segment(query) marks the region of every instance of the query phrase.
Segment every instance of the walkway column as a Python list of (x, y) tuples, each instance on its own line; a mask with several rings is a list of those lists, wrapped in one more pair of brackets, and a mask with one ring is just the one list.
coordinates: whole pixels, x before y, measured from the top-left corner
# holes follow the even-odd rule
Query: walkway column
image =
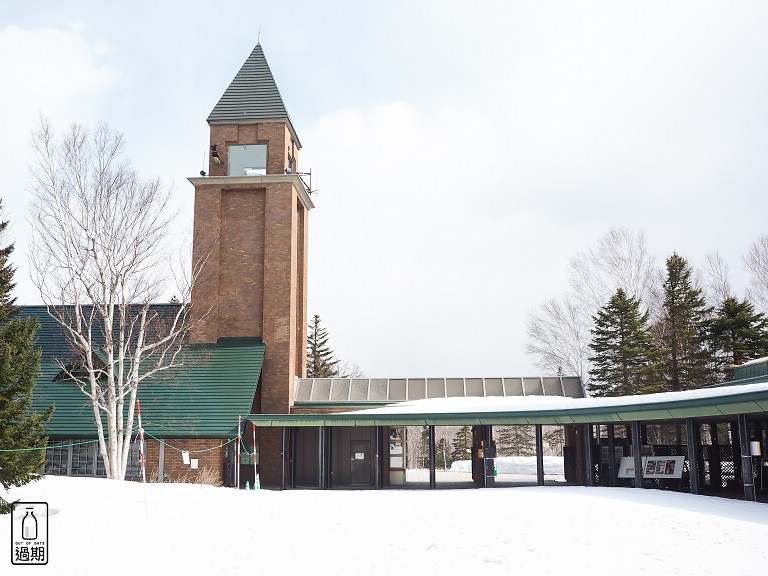
[(374, 485), (377, 490), (381, 488), (380, 475), (381, 466), (380, 465), (381, 451), (381, 445), (382, 427), (376, 425), (375, 430), (375, 447), (374, 474), (375, 478)]
[(595, 478), (594, 466), (592, 440), (593, 428), (592, 424), (584, 424), (583, 428), (584, 430), (584, 440), (585, 462), (586, 466), (585, 471), (585, 480), (586, 486), (590, 487), (594, 486), (594, 476)]
[(722, 490), (722, 472), (719, 443), (718, 430), (718, 426), (715, 422), (710, 425), (710, 433), (712, 445), (712, 449), (709, 458), (710, 483), (710, 487), (718, 490)]
[(699, 452), (700, 436), (698, 433), (698, 425), (693, 418), (686, 418), (687, 444), (688, 458), (689, 464), (690, 492), (693, 494), (699, 494)]
[(435, 470), (436, 458), (435, 433), (435, 429), (434, 425), (428, 425), (429, 437), (429, 479), (430, 489), (436, 489), (436, 474)]
[(752, 467), (752, 458), (750, 448), (750, 440), (747, 419), (745, 413), (738, 415), (738, 431), (741, 453), (741, 466), (745, 500), (750, 501), (756, 501), (756, 497), (753, 472)]
[(634, 464), (634, 488), (643, 488), (643, 468), (641, 451), (640, 428), (639, 422), (635, 421), (632, 424), (632, 441)]
[(495, 478), (494, 473), (495, 467), (496, 451), (493, 436), (493, 425), (482, 425), (485, 450), (483, 466), (484, 479), (483, 486), (487, 488), (495, 487)]
[(535, 424), (536, 446), (536, 453), (537, 475), (537, 486), (544, 486), (544, 473), (543, 450), (543, 432), (541, 424)]
[(325, 456), (324, 452), (325, 442), (325, 427), (321, 426), (318, 430), (318, 488), (323, 489), (325, 488), (324, 475), (324, 466)]
[(285, 490), (286, 485), (285, 479), (286, 457), (286, 440), (287, 430), (284, 425), (282, 428), (281, 457), (281, 474), (280, 489)]
[(616, 485), (616, 475), (615, 444), (615, 428), (613, 424), (607, 424), (608, 443), (609, 455), (608, 470), (609, 478), (607, 484), (603, 482), (603, 485), (612, 486)]

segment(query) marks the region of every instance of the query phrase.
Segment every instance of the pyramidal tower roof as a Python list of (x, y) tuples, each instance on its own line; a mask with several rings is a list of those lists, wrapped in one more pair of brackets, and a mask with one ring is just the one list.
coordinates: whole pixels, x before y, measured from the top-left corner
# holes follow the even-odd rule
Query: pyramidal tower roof
[(260, 44), (257, 44), (216, 105), (206, 119), (209, 124), (262, 122), (267, 121), (285, 121), (297, 143), (300, 144), (283, 101)]

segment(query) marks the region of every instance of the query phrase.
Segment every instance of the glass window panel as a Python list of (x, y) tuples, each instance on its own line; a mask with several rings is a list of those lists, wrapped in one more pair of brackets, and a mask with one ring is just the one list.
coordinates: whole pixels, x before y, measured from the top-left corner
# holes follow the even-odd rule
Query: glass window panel
[[(138, 441), (134, 441), (130, 446), (127, 466), (126, 469), (126, 478), (137, 478), (141, 477), (141, 468), (140, 445)], [(144, 444), (145, 452), (146, 454), (146, 441)]]
[(230, 145), (228, 149), (228, 175), (233, 176), (243, 176), (266, 175), (266, 168), (267, 148), (267, 144), (252, 144), (248, 145)]
[(45, 475), (67, 475), (67, 464), (69, 447), (64, 445), (71, 441), (59, 440), (49, 441), (49, 447), (46, 453), (46, 461), (44, 471)]
[[(72, 448), (72, 457), (71, 474), (74, 476), (92, 476), (94, 471), (94, 455), (95, 443), (74, 445)], [(79, 440), (78, 443), (84, 440)]]

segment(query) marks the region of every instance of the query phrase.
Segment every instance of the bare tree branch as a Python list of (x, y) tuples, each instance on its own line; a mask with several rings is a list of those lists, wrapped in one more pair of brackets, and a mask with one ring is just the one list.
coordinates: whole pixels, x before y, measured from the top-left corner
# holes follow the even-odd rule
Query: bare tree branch
[(706, 253), (703, 285), (703, 289), (709, 302), (713, 305), (723, 302), (726, 298), (734, 296), (730, 280), (730, 270), (729, 266), (717, 251)]
[(751, 275), (750, 282), (747, 292), (747, 297), (763, 312), (768, 313), (768, 234), (764, 234), (757, 239), (750, 247), (747, 254), (744, 259), (745, 264)]
[(139, 385), (162, 371), (178, 365), (188, 331), (191, 290), (197, 272), (193, 271), (183, 285), (181, 304), (162, 306), (163, 314), (155, 305), (170, 277), (165, 252), (169, 227), (175, 215), (169, 208), (170, 193), (157, 179), (142, 180), (122, 156), (124, 138), (101, 123), (91, 131), (76, 124), (58, 138), (47, 121), (42, 118), (39, 130), (32, 135), (37, 162), (31, 167), (34, 198), (30, 222), (33, 230), (31, 260), (34, 281), (51, 317), (56, 320), (69, 340), (75, 358), (59, 358), (60, 369), (90, 400), (99, 439), (99, 447), (109, 478), (124, 479), (133, 429), (135, 403)]
[(597, 246), (578, 254), (570, 261), (569, 290), (559, 299), (549, 300), (528, 315), (528, 333), (530, 340), (526, 351), (534, 357), (536, 365), (552, 374), (579, 374), (587, 384), (589, 371), (588, 360), (593, 316), (619, 288), (642, 301), (654, 318), (660, 308), (660, 297), (656, 287), (660, 273), (653, 257), (648, 254), (645, 234), (617, 227), (611, 229), (598, 240)]

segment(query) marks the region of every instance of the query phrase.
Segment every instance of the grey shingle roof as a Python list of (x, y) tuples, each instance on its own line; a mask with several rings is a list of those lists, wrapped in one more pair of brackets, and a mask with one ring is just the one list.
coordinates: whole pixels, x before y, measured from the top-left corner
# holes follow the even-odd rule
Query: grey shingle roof
[(295, 134), (289, 115), (263, 52), (261, 45), (257, 44), (233, 80), (207, 118), (208, 123), (236, 123), (248, 121), (283, 120), (287, 122), (292, 133)]

